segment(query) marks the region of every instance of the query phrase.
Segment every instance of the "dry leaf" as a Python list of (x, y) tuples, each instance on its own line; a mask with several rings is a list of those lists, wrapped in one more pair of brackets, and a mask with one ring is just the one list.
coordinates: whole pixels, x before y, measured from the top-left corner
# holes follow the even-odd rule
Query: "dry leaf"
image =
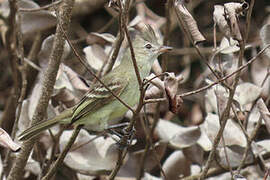
[(190, 173), (190, 168), (191, 162), (187, 160), (182, 151), (175, 151), (167, 158), (162, 166), (162, 168), (165, 173), (167, 179), (174, 180), (178, 180), (180, 175), (180, 177), (189, 175)]
[[(245, 147), (246, 145), (246, 139), (244, 134), (238, 124), (237, 124), (233, 121), (229, 119), (224, 130), (223, 134), (226, 146), (235, 145), (242, 146), (240, 147)], [(218, 115), (214, 114), (208, 113), (207, 118), (206, 116), (205, 121), (202, 125), (201, 123), (202, 131), (207, 134), (208, 138), (211, 140), (212, 144), (214, 140), (217, 135), (218, 131), (220, 128), (220, 124)], [(219, 145), (220, 146), (222, 146), (223, 147), (221, 141)]]
[(238, 21), (238, 16), (244, 11), (248, 9), (248, 4), (246, 2), (242, 3), (236, 3), (232, 2), (234, 3), (225, 3), (224, 6), (225, 17), (227, 20), (231, 31), (231, 35), (235, 40), (242, 41), (242, 36), (239, 28)]
[(240, 50), (239, 43), (231, 38), (227, 39), (229, 38), (224, 37), (221, 42), (219, 48), (220, 53), (225, 54), (230, 54), (236, 52), (238, 52)]
[(176, 14), (178, 18), (178, 20), (184, 22), (184, 26), (187, 26), (182, 28), (186, 28), (190, 34), (193, 40), (194, 44), (197, 44), (201, 42), (205, 41), (205, 39), (204, 37), (199, 30), (196, 22), (192, 15), (189, 12), (186, 8), (184, 4), (183, 0), (179, 0), (175, 2), (175, 6)]
[[(260, 33), (260, 37), (262, 41), (263, 45), (263, 47), (265, 47), (270, 44), (270, 24), (266, 24), (261, 28)], [(270, 52), (269, 47), (265, 52), (268, 57), (270, 58)]]
[[(110, 172), (114, 168), (118, 158), (118, 148), (115, 143), (115, 141), (110, 138), (106, 138), (100, 137), (94, 140), (92, 139), (96, 137), (89, 134), (86, 130), (81, 130), (73, 146), (75, 149), (68, 153), (64, 161), (66, 165), (75, 170), (81, 173), (91, 175), (98, 175)], [(72, 134), (72, 131), (65, 131), (62, 135), (60, 139), (60, 150), (62, 151)]]
[(260, 98), (257, 102), (257, 106), (261, 115), (261, 116), (263, 119), (265, 123), (268, 133), (270, 133), (270, 118), (269, 113), (270, 113), (262, 98)]
[(182, 76), (181, 76), (178, 78), (175, 77), (174, 73), (168, 73), (166, 74), (164, 82), (165, 90), (169, 104), (169, 110), (174, 113), (178, 113), (180, 110), (181, 105), (183, 102), (182, 98), (178, 95), (177, 96), (179, 81), (182, 80)]
[(219, 29), (223, 34), (225, 37), (229, 39), (231, 36), (230, 26), (229, 26), (227, 21), (225, 17), (224, 6), (220, 5), (215, 5), (214, 7), (213, 18), (214, 22), (218, 25)]
[[(150, 149), (147, 154), (146, 159), (144, 166), (145, 171), (149, 172), (150, 171), (154, 169), (158, 164), (156, 163), (160, 163), (161, 158), (162, 159), (166, 152), (168, 144), (165, 142), (159, 142), (154, 144), (154, 149), (150, 148)], [(137, 160), (139, 163), (142, 158), (143, 153), (144, 155), (144, 149), (141, 150), (133, 153), (134, 154)]]
[[(230, 165), (232, 168), (237, 167), (239, 166), (242, 158), (245, 151), (245, 147), (243, 147), (236, 145), (233, 145), (225, 147), (226, 149), (226, 153), (227, 153), (230, 164)], [(224, 147), (222, 147), (218, 149), (218, 161), (221, 166), (222, 164), (222, 167), (228, 167), (228, 165), (225, 153)], [(249, 151), (245, 162), (248, 163), (252, 163), (254, 160), (253, 155), (251, 151)]]
[(19, 145), (13, 141), (9, 135), (4, 129), (0, 128), (0, 145), (6, 148), (8, 148), (13, 151), (15, 152), (19, 151), (21, 147), (19, 146), (21, 145)]
[(89, 45), (96, 44), (104, 45), (108, 44), (112, 44), (114, 43), (116, 39), (112, 34), (106, 33), (101, 33), (103, 34), (93, 32), (91, 33), (87, 36), (86, 41)]
[[(31, 12), (21, 12), (21, 30), (23, 34), (28, 34), (45, 30), (50, 28), (56, 25), (56, 18), (51, 12), (43, 10), (39, 10), (41, 11)], [(36, 3), (32, 1), (26, 0), (21, 0), (19, 1), (18, 2), (18, 6), (19, 8), (32, 9), (36, 9), (41, 7)], [(1, 4), (1, 8), (0, 10), (5, 18), (9, 15), (9, 4), (7, 0)]]

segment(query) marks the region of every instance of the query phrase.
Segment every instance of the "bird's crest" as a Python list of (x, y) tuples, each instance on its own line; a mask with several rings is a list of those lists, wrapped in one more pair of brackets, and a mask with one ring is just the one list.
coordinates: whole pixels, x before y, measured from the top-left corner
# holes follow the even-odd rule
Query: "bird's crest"
[(145, 25), (144, 27), (141, 31), (141, 35), (143, 39), (151, 43), (156, 44), (158, 43), (158, 41), (154, 30), (150, 25), (146, 24)]
[(143, 28), (136, 27), (132, 28), (131, 27), (129, 31), (132, 39), (135, 40), (137, 36), (138, 36), (144, 40), (154, 44), (158, 44), (158, 41), (155, 33), (153, 29), (150, 25), (146, 24), (144, 24)]

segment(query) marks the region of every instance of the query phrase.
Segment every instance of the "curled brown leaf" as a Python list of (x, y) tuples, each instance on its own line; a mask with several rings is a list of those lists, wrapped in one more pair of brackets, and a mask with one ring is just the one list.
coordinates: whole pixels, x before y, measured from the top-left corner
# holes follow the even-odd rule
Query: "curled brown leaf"
[(178, 19), (183, 22), (185, 27), (184, 28), (189, 32), (192, 39), (195, 45), (201, 42), (205, 41), (205, 39), (204, 37), (199, 30), (197, 23), (193, 17), (190, 13), (186, 8), (184, 4), (185, 2), (181, 0), (175, 2), (175, 6), (176, 14)]
[(181, 81), (183, 76), (175, 77), (174, 73), (167, 73), (167, 76), (166, 74), (164, 82), (166, 95), (169, 103), (169, 110), (174, 113), (178, 113), (180, 110), (181, 105), (183, 102), (182, 97), (181, 99), (180, 95), (177, 95), (178, 89), (178, 85), (180, 80)]

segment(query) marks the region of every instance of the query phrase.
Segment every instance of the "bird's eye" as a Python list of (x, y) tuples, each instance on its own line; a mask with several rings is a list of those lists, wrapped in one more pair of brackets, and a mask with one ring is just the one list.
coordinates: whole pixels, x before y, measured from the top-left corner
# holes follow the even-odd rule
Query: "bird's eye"
[(152, 47), (152, 45), (148, 43), (149, 44), (147, 44), (144, 46), (148, 49), (151, 49)]

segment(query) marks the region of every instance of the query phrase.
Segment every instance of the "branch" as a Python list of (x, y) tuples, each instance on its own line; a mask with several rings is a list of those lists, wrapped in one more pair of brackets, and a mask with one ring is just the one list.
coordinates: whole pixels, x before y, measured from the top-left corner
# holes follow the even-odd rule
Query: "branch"
[[(64, 37), (59, 25), (59, 23), (62, 23), (63, 29), (67, 32), (70, 20), (72, 8), (75, 0), (65, 0), (62, 5), (60, 9), (58, 23), (52, 49), (53, 49), (50, 57), (48, 67), (45, 72), (43, 81), (42, 86), (41, 95), (36, 107), (31, 124), (32, 125), (41, 121), (44, 117), (47, 111), (47, 107), (53, 90), (58, 69), (61, 62), (61, 57), (63, 53), (64, 41)], [(21, 179), (25, 166), (31, 151), (37, 138), (34, 138), (26, 141), (22, 144), (22, 148), (16, 159), (14, 164), (8, 177), (7, 180), (17, 180)]]
[(227, 75), (215, 82), (204, 87), (200, 88), (200, 89), (185, 93), (181, 94), (180, 97), (183, 97), (193, 95), (197, 93), (199, 93), (210, 88), (211, 87), (235, 75), (245, 68), (252, 63), (261, 55), (265, 52), (264, 51), (270, 47), (270, 44), (269, 44), (263, 48), (259, 53), (245, 64), (240, 67), (235, 71), (230, 74)]
[(78, 125), (80, 126), (76, 126), (75, 130), (74, 130), (72, 135), (65, 147), (61, 154), (60, 155), (57, 159), (56, 161), (45, 176), (41, 179), (44, 180), (50, 180), (56, 172), (61, 165), (62, 165), (63, 161), (66, 156), (68, 152), (71, 148), (77, 137), (82, 127), (82, 125)]

